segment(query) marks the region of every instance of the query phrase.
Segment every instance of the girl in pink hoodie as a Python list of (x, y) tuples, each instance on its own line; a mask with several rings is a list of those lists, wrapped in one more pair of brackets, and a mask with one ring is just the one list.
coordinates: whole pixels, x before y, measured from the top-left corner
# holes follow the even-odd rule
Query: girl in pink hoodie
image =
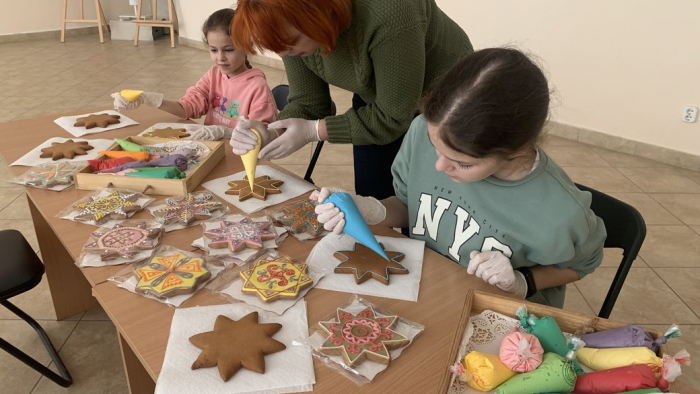
[(266, 77), (262, 71), (251, 67), (244, 52), (234, 48), (228, 31), (235, 12), (227, 7), (214, 13), (203, 24), (203, 32), (214, 66), (193, 86), (188, 89), (184, 97), (177, 101), (164, 100), (163, 93), (145, 92), (134, 102), (129, 102), (118, 93), (113, 93), (115, 110), (132, 110), (143, 104), (155, 107), (185, 119), (205, 117), (204, 126), (190, 133), (193, 139), (205, 139), (214, 140), (230, 137), (239, 120), (248, 119), (260, 121), (266, 124), (275, 121), (277, 110), (274, 98), (267, 84)]

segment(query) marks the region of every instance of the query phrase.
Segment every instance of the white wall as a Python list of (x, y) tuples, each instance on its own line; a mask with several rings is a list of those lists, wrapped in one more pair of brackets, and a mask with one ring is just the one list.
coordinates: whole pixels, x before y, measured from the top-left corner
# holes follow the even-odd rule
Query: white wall
[(549, 72), (549, 78), (556, 91), (560, 103), (553, 111), (553, 119), (568, 124), (694, 154), (700, 154), (700, 122), (689, 124), (681, 121), (682, 108), (687, 105), (700, 107), (700, 2), (696, 0), (659, 1), (651, 0), (586, 0), (572, 1), (550, 0), (507, 1), (479, 0), (436, 0), (439, 6), (464, 28), (476, 48), (511, 44), (528, 50), (541, 58)]
[(235, 6), (236, 0), (224, 0), (186, 1), (177, 1), (175, 4), (179, 21), (179, 32), (180, 36), (192, 40), (201, 41), (203, 37), (201, 29), (203, 24), (210, 14), (220, 9)]

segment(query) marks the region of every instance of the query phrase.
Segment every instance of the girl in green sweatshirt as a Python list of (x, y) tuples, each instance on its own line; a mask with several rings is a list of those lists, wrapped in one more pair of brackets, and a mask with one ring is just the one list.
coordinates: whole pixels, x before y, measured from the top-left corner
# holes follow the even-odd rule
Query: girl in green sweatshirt
[[(392, 167), (396, 196), (379, 201), (370, 197), (353, 196), (367, 223), (409, 228), (411, 237), (426, 241), (427, 246), (463, 265), (468, 272), (506, 291), (535, 302), (563, 307), (566, 283), (576, 282), (601, 264), (606, 233), (603, 222), (590, 210), (591, 194), (578, 190), (570, 178), (537, 144), (548, 115), (549, 95), (547, 80), (539, 68), (521, 52), (513, 49), (494, 48), (478, 51), (460, 61), (438, 80), (421, 102), (421, 115), (413, 121)], [(344, 225), (344, 215), (331, 203), (318, 205), (319, 220), (327, 229), (341, 232)], [(315, 198), (321, 202), (338, 189), (324, 188)]]

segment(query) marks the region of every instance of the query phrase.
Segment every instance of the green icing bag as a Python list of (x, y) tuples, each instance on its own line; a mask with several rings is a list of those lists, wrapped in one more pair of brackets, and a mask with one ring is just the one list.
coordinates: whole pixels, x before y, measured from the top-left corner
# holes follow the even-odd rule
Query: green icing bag
[(563, 392), (570, 393), (575, 389), (576, 375), (571, 364), (564, 358), (554, 353), (545, 353), (543, 357), (543, 362), (536, 370), (520, 374), (518, 374), (499, 386), (494, 391), (495, 394), (526, 394), (552, 392), (557, 393)]
[(137, 152), (146, 152), (147, 150), (141, 146), (135, 143), (121, 139), (115, 139), (115, 140), (120, 146), (124, 151)]
[(651, 388), (649, 389), (642, 389), (624, 392), (618, 393), (615, 394), (636, 394), (655, 393), (662, 393), (661, 389), (655, 388)]

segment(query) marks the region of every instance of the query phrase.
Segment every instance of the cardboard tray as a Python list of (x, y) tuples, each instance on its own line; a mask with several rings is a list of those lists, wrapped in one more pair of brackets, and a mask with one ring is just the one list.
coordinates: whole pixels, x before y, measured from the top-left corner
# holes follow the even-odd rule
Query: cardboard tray
[[(211, 149), (210, 154), (202, 160), (198, 166), (183, 179), (144, 178), (98, 174), (94, 174), (89, 166), (77, 173), (75, 177), (77, 190), (94, 190), (108, 187), (121, 188), (142, 192), (146, 190), (145, 194), (166, 195), (172, 196), (185, 194), (194, 190), (225, 156), (224, 143), (219, 141), (209, 141), (197, 140), (196, 142), (204, 144)], [(171, 142), (176, 140), (152, 137), (131, 136), (124, 139), (140, 145), (150, 145)], [(108, 150), (123, 150), (116, 142)], [(103, 155), (97, 159), (107, 158)]]
[[(449, 368), (457, 359), (460, 347), (470, 316), (478, 314), (487, 309), (516, 319), (515, 312), (522, 305), (526, 305), (528, 312), (540, 317), (545, 316), (551, 316), (556, 320), (562, 331), (572, 333), (585, 326), (589, 326), (598, 331), (623, 327), (629, 324), (569, 311), (553, 307), (532, 303), (522, 300), (495, 295), (478, 291), (470, 290), (466, 297), (460, 318), (460, 322), (454, 339), (450, 357), (445, 366), (445, 372), (440, 387), (439, 393), (447, 393), (450, 387), (452, 375)], [(651, 335), (655, 339), (664, 334), (656, 330), (645, 328)], [(661, 357), (664, 353), (668, 353), (666, 345), (660, 345), (656, 355)], [(674, 383), (670, 383), (670, 393), (675, 391)]]

